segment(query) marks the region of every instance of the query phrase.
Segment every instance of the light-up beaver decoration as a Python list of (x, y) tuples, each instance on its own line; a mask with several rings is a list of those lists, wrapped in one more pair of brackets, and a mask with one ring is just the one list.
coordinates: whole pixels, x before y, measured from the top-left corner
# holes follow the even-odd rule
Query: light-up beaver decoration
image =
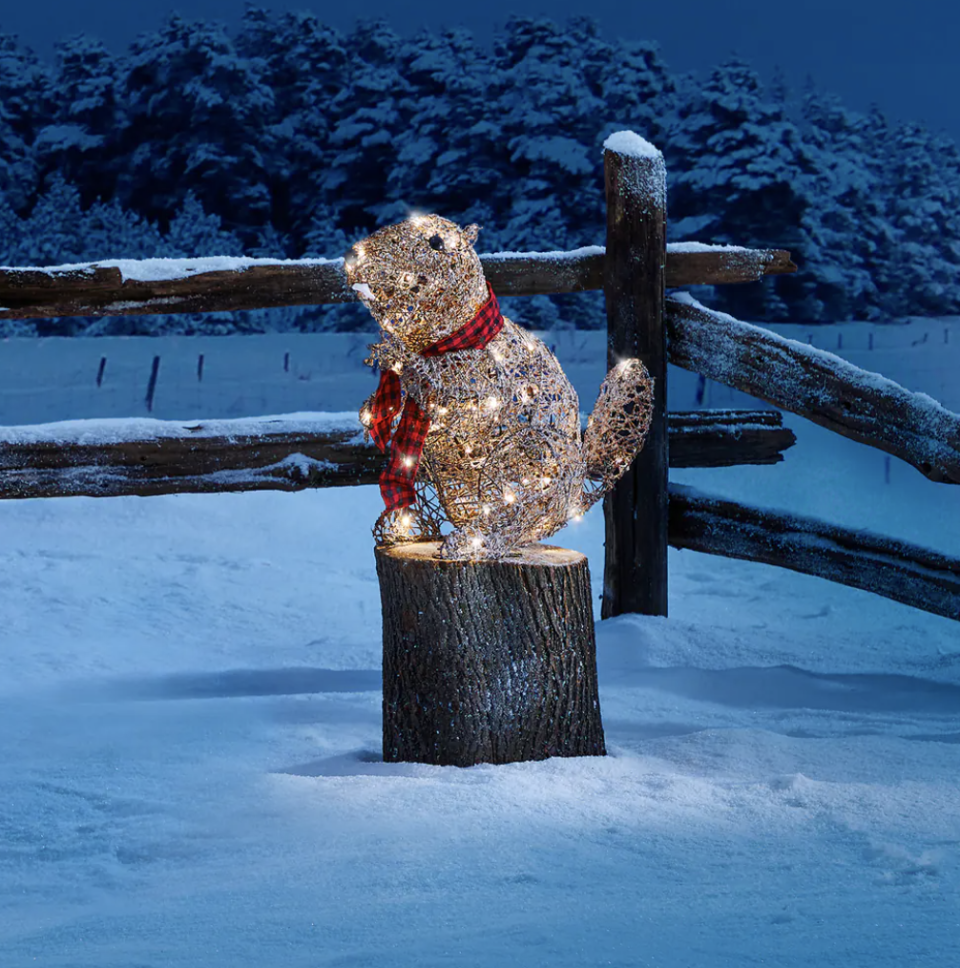
[[(382, 336), (366, 362), (381, 369), (380, 387), (361, 408), (361, 421), (377, 445), (390, 455), (379, 482), (386, 507), (373, 529), (378, 546), (411, 541), (441, 541), (440, 557), (455, 559), (500, 558), (551, 535), (594, 504), (626, 470), (644, 443), (651, 415), (652, 383), (640, 360), (624, 360), (607, 375), (582, 439), (577, 394), (545, 343), (502, 316), (473, 246), (480, 228), (472, 224), (465, 229), (436, 215), (419, 215), (379, 230), (352, 247), (344, 264), (348, 281), (380, 325)], [(446, 521), (454, 526), (450, 534), (440, 532)]]

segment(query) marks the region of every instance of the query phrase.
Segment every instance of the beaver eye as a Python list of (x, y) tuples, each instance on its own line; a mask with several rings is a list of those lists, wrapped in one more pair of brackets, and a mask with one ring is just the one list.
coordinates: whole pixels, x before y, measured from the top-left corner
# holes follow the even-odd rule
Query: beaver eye
[(445, 244), (443, 239), (439, 233), (435, 233), (429, 240), (429, 244), (434, 250), (441, 251), (445, 250)]

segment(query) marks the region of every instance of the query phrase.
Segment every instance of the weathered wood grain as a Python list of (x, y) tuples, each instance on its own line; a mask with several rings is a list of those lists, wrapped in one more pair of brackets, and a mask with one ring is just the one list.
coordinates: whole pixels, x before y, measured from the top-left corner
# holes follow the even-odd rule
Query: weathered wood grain
[[(342, 259), (325, 262), (310, 261), (254, 264), (240, 270), (198, 272), (181, 278), (150, 281), (124, 280), (119, 268), (94, 264), (85, 269), (48, 270), (0, 268), (0, 319), (195, 313), (354, 302), (358, 298), (346, 285)], [(601, 246), (564, 253), (481, 254), (485, 273), (499, 296), (520, 296), (603, 289), (605, 253)], [(796, 271), (788, 252), (780, 250), (721, 249), (702, 252), (677, 252), (667, 255), (666, 286), (752, 282), (766, 274)]]
[(673, 547), (774, 565), (854, 587), (949, 618), (960, 620), (960, 559), (949, 557), (919, 546), (866, 532), (836, 526), (805, 516), (754, 507), (707, 495), (683, 486), (671, 485), (669, 507), (669, 542)]
[(725, 249), (712, 249), (705, 251), (678, 251), (668, 244), (666, 262), (666, 288), (676, 288), (690, 285), (742, 283), (756, 281), (764, 276), (797, 272), (797, 267), (791, 260), (790, 251), (771, 249), (753, 249), (742, 247), (732, 247)]
[(536, 760), (554, 756), (605, 755), (598, 691), (595, 636), (587, 557), (577, 552), (536, 544), (505, 560), (472, 562), (436, 560), (439, 543), (431, 542), (375, 550), (383, 614), (383, 761), (408, 761), (457, 766)]
[(884, 451), (911, 464), (932, 481), (960, 484), (960, 415), (945, 410), (924, 394), (914, 393), (876, 373), (870, 373), (826, 351), (814, 349), (679, 297), (669, 297), (665, 305), (669, 361), (804, 417), (839, 434)]
[(674, 468), (701, 467), (720, 467), (750, 464), (771, 464), (783, 461), (783, 451), (795, 445), (796, 439), (794, 432), (782, 426), (782, 415), (779, 411), (725, 410), (699, 411), (667, 413), (669, 467)]
[(25, 498), (71, 496), (108, 497), (126, 495), (151, 496), (176, 493), (205, 493), (272, 489), (294, 491), (306, 488), (365, 484), (377, 481), (383, 456), (359, 440), (359, 428), (319, 434), (315, 432), (270, 433), (265, 420), (264, 433), (223, 436), (202, 436), (203, 424), (197, 425), (197, 435), (175, 436), (88, 443), (55, 441), (5, 442), (0, 437), (0, 498)]
[[(362, 442), (360, 424), (320, 434), (307, 425), (293, 432), (278, 433), (271, 429), (272, 421), (264, 417), (262, 427), (251, 432), (210, 435), (207, 425), (156, 422), (163, 432), (151, 437), (116, 438), (98, 441), (97, 421), (86, 422), (89, 429), (76, 435), (86, 442), (26, 438), (15, 428), (0, 429), (0, 499), (82, 496), (107, 497), (129, 495), (148, 496), (177, 493), (205, 493), (272, 489), (292, 491), (308, 488), (375, 484), (378, 479), (383, 457), (373, 446)], [(674, 467), (725, 466), (741, 463), (775, 463), (795, 440), (792, 432), (783, 428), (779, 412), (718, 410), (668, 414), (670, 461)], [(246, 429), (258, 421), (244, 420)]]
[(665, 616), (667, 612), (667, 503), (668, 457), (666, 409), (666, 346), (663, 325), (666, 249), (666, 174), (662, 154), (626, 155), (607, 149), (604, 153), (607, 225), (604, 285), (608, 339), (608, 369), (624, 358), (638, 358), (645, 366), (653, 382), (652, 416), (645, 445), (631, 466), (604, 499), (605, 533), (605, 566), (601, 615), (605, 618), (626, 612)]

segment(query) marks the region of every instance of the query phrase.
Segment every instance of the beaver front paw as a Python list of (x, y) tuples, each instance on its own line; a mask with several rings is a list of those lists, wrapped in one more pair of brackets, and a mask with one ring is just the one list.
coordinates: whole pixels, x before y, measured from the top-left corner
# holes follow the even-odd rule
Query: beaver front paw
[(433, 523), (429, 519), (425, 520), (418, 514), (415, 508), (407, 507), (382, 512), (375, 525), (373, 531), (375, 542), (378, 547), (387, 547), (403, 543), (438, 540), (440, 535)]

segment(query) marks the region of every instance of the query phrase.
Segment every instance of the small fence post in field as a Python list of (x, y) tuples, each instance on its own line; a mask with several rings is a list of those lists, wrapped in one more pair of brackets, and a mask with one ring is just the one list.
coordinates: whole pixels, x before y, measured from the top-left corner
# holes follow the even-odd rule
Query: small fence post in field
[(666, 411), (666, 351), (664, 327), (666, 244), (666, 173), (662, 153), (633, 132), (619, 132), (606, 140), (604, 155), (607, 226), (604, 284), (608, 331), (608, 368), (624, 358), (640, 358), (654, 380), (653, 414), (649, 436), (637, 460), (604, 501), (606, 540), (602, 618), (628, 612), (666, 616), (667, 608), (668, 461)]

